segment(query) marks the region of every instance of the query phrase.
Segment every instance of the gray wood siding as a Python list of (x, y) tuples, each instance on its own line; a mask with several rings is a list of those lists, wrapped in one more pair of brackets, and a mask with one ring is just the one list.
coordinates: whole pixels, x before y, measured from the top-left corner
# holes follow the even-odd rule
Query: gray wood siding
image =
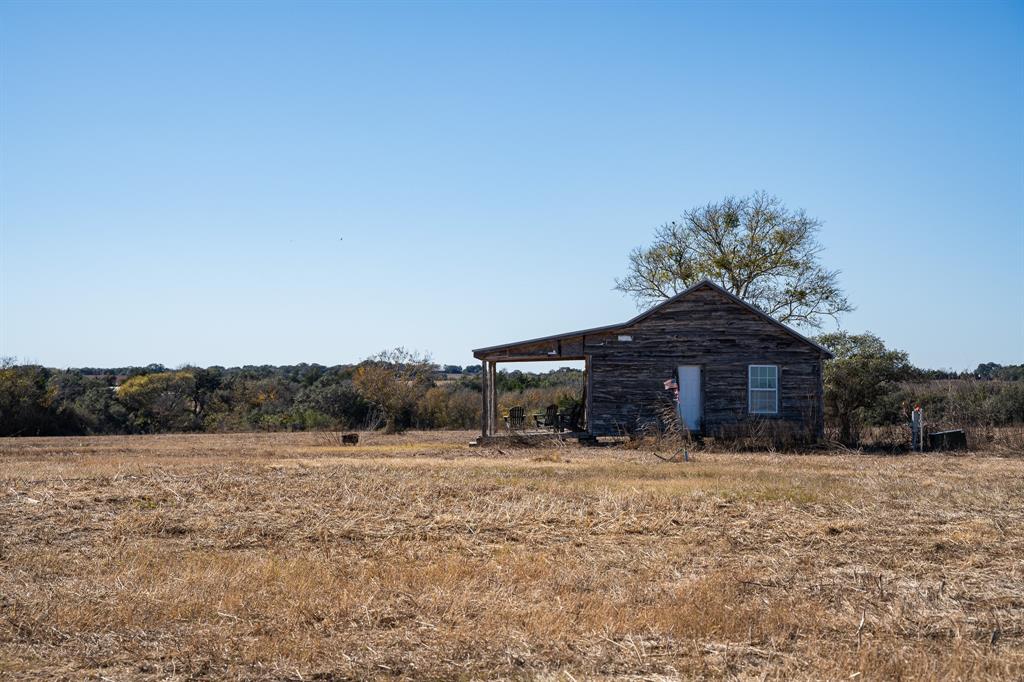
[[(702, 430), (706, 435), (733, 436), (756, 431), (814, 439), (822, 432), (821, 395), (821, 352), (712, 288), (701, 288), (664, 307), (634, 325), (611, 333), (586, 336), (583, 351), (590, 356), (591, 385), (589, 430), (596, 435), (618, 435), (657, 420), (658, 404), (667, 405), (672, 395), (662, 387), (678, 365), (701, 365), (704, 412)], [(779, 412), (775, 415), (751, 415), (748, 411), (748, 367), (753, 363), (779, 366)], [(632, 335), (632, 342), (617, 341), (620, 334)]]

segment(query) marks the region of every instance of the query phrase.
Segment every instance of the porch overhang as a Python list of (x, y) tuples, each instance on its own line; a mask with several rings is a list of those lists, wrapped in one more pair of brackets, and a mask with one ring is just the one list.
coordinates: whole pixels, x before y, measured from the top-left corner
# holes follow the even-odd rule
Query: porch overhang
[[(481, 361), (502, 362), (529, 362), (585, 360), (584, 344), (586, 334), (591, 334), (600, 330), (588, 330), (584, 333), (576, 332), (568, 334), (541, 338), (473, 350), (474, 357)], [(599, 331), (613, 331), (614, 326)]]
[[(482, 398), (483, 402), (481, 434), (484, 439), (497, 435), (498, 428), (497, 375), (497, 363), (583, 361), (585, 381), (584, 386), (584, 423), (590, 416), (590, 366), (589, 357), (584, 353), (585, 335), (577, 333), (547, 337), (473, 350), (473, 356), (482, 362)], [(586, 432), (573, 434), (573, 437), (588, 436)]]

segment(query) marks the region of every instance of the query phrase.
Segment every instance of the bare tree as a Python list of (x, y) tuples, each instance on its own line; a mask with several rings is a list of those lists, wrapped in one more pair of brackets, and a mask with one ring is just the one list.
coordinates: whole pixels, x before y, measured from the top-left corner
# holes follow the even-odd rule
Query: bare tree
[(406, 429), (411, 422), (419, 399), (431, 385), (431, 375), (435, 367), (428, 355), (421, 355), (400, 347), (383, 351), (361, 363), (353, 378), (353, 383), (359, 392), (380, 412), (385, 421), (385, 430), (390, 433)]
[(802, 209), (789, 210), (779, 199), (764, 192), (757, 192), (746, 198), (727, 197), (720, 202), (688, 210), (680, 219), (658, 227), (652, 246), (631, 251), (627, 276), (616, 280), (616, 289), (632, 295), (641, 308), (674, 295), (705, 278), (711, 279), (729, 291), (783, 322), (818, 328), (828, 316), (836, 320), (841, 313), (853, 310), (838, 284), (838, 272), (824, 269), (818, 258), (823, 248), (816, 237), (822, 222), (807, 216)]

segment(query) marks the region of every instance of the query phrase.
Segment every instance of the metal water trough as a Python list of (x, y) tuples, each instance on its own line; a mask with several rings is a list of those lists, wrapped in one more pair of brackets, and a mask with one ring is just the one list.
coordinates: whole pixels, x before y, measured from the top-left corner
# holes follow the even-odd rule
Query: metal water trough
[(929, 449), (934, 451), (939, 450), (967, 450), (967, 441), (965, 431), (961, 430), (951, 430), (928, 434)]

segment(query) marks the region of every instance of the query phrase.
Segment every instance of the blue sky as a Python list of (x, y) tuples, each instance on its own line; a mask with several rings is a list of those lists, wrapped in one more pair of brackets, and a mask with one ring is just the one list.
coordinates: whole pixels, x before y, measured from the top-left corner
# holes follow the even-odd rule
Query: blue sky
[(655, 227), (695, 205), (763, 189), (823, 220), (824, 263), (836, 269), (857, 311), (842, 318), (843, 329), (875, 332), (923, 366), (963, 369), (985, 361), (1024, 362), (1024, 7), (1022, 3), (374, 3), (7, 3), (0, 8), (0, 354), (52, 365), (346, 363), (398, 344), (430, 353), (440, 362), (469, 364), (470, 348), (625, 320), (637, 312), (632, 301), (612, 289), (631, 248), (647, 243)]

